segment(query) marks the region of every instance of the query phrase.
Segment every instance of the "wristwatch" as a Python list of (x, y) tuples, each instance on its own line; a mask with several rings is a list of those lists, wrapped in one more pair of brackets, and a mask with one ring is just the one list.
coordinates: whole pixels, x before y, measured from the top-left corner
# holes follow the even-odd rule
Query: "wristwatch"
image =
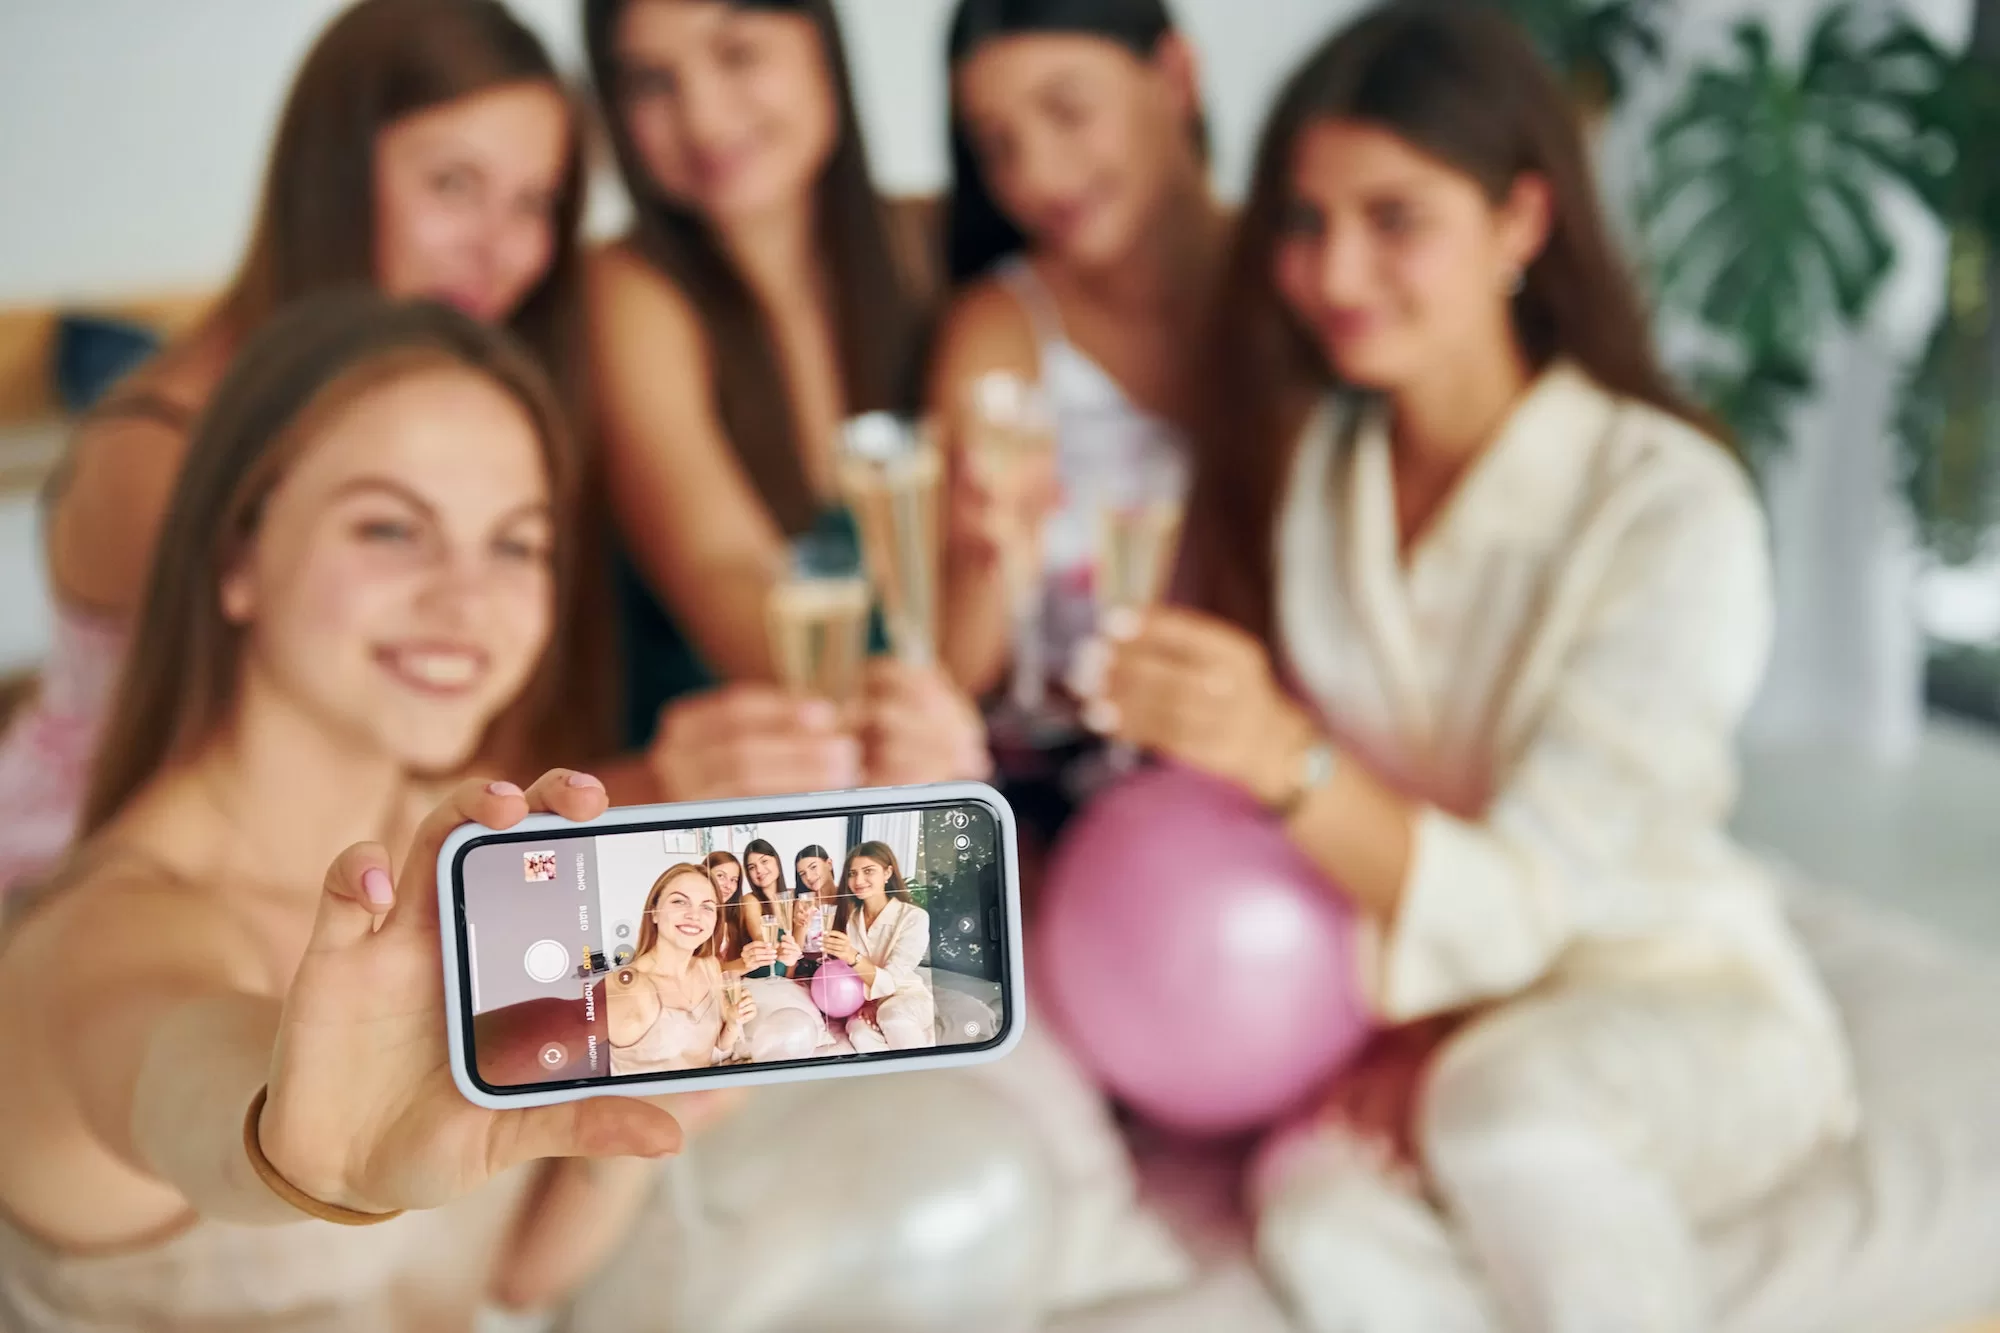
[(1317, 737), (1303, 750), (1298, 759), (1294, 784), (1284, 797), (1270, 808), (1282, 820), (1289, 820), (1313, 793), (1330, 784), (1337, 767), (1337, 753), (1332, 743), (1323, 737)]

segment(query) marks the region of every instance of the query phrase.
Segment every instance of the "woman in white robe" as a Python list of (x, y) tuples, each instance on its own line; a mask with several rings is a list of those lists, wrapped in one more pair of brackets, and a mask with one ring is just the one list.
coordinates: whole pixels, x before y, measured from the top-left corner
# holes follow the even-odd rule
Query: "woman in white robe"
[(873, 840), (856, 846), (848, 855), (841, 879), (841, 894), (833, 928), (824, 939), (825, 954), (850, 966), (859, 974), (867, 998), (862, 1010), (846, 1020), (846, 1034), (856, 1052), (930, 1047), (937, 1044), (935, 1003), (928, 978), (922, 969), (930, 948), (929, 913), (912, 901), (892, 848)]
[(1337, 36), (1296, 75), (1268, 126), (1218, 331), (1214, 415), (1188, 526), (1194, 604), (1115, 626), (1077, 670), (1098, 729), (1234, 780), (1258, 794), (1367, 920), (1372, 947), (1355, 961), (1381, 1020), (1448, 1034), (1380, 1128), (1407, 1143), (1422, 1184), (1367, 1139), (1375, 1092), (1342, 1099), (1259, 1173), (1260, 1254), (1313, 1329), (1682, 1333), (1706, 1326), (1691, 1237), (1698, 1223), (1757, 1198), (1819, 1146), (1851, 1131), (1854, 1098), (1840, 1026), (1764, 875), (1728, 838), (1735, 732), (1762, 673), (1772, 619), (1761, 511), (1743, 467), (1676, 399), (1652, 357), (1641, 313), (1599, 219), (1574, 120), (1556, 84), (1506, 23), (1486, 13), (1391, 4)]

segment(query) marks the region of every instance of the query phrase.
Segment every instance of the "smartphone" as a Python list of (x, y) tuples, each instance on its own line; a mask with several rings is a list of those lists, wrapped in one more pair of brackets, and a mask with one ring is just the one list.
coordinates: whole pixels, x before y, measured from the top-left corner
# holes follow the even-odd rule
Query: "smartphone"
[[(440, 853), (437, 875), (452, 1072), (462, 1093), (480, 1107), (507, 1109), (606, 1095), (641, 1095), (980, 1063), (1001, 1057), (1018, 1042), (1026, 1022), (1015, 823), (1005, 799), (983, 783), (950, 784), (614, 809), (586, 824), (538, 814), (503, 832), (470, 823), (451, 833)], [(764, 934), (764, 917), (792, 907), (794, 867), (807, 849), (830, 862), (833, 894), (815, 899), (829, 948), (809, 964), (749, 966), (739, 955)], [(783, 934), (796, 938), (803, 928), (785, 919)]]

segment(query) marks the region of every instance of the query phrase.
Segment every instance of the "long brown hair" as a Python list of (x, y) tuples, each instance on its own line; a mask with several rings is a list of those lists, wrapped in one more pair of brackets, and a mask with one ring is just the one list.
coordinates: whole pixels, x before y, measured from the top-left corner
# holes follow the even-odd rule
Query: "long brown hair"
[[(756, 298), (702, 217), (665, 197), (651, 179), (626, 128), (616, 42), (618, 21), (632, 0), (585, 0), (585, 42), (600, 105), (635, 212), (631, 244), (693, 302), (711, 344), (716, 408), (731, 444), (782, 531), (795, 536), (811, 527), (819, 507), (806, 469), (787, 384), (771, 328)], [(830, 0), (710, 0), (739, 8), (789, 13), (809, 18), (817, 28), (837, 106), (837, 140), (816, 187), (814, 233), (822, 250), (831, 291), (841, 382), (849, 414), (906, 408), (918, 394), (925, 320), (907, 277), (896, 263), (885, 206), (872, 181), (845, 48)]]
[(1483, 7), (1441, 0), (1395, 0), (1340, 31), (1308, 59), (1283, 89), (1263, 133), (1213, 325), (1195, 485), (1188, 514), (1185, 574), (1193, 603), (1268, 639), (1272, 631), (1276, 510), (1296, 438), (1313, 404), (1338, 385), (1320, 350), (1292, 316), (1275, 288), (1273, 265), (1291, 195), (1291, 166), (1298, 140), (1314, 123), (1341, 119), (1379, 127), (1475, 180), (1496, 205), (1528, 173), (1546, 180), (1552, 199), (1551, 233), (1513, 301), (1514, 333), (1535, 368), (1569, 357), (1605, 389), (1715, 430), (1677, 394), (1656, 358), (1641, 301), (1602, 220), (1577, 118), (1556, 79), (1511, 21)]
[(726, 960), (734, 957), (738, 951), (739, 938), (734, 917), (744, 894), (747, 878), (745, 867), (734, 854), (725, 849), (717, 849), (704, 857), (702, 864), (713, 880), (715, 870), (724, 865), (734, 865), (737, 871), (737, 888), (725, 898), (717, 887), (719, 905), (716, 956)]
[[(658, 943), (659, 933), (655, 913), (666, 889), (673, 880), (688, 875), (696, 875), (714, 891), (715, 885), (705, 865), (683, 862), (671, 866), (656, 879), (645, 901), (634, 960), (644, 959)], [(717, 948), (717, 938), (722, 926), (722, 913), (718, 909), (716, 930), (693, 952), (696, 958), (705, 959), (715, 957)]]
[(886, 897), (906, 902), (912, 901), (894, 852), (887, 844), (879, 841), (868, 841), (857, 845), (849, 851), (843, 864), (838, 885), (838, 907), (834, 929), (845, 933), (851, 916), (860, 915), (863, 911), (861, 900), (851, 889), (849, 876), (855, 861), (861, 858), (870, 859), (885, 867), (889, 873), (885, 887)]
[[(1080, 35), (1113, 42), (1143, 61), (1153, 61), (1162, 42), (1178, 30), (1165, 0), (960, 0), (949, 28), (946, 54), (954, 71), (988, 43), (1013, 36), (1044, 33)], [(950, 128), (952, 184), (945, 206), (946, 269), (952, 282), (962, 284), (976, 280), (1002, 260), (1027, 248), (1027, 239), (993, 199), (978, 156), (954, 99)], [(1197, 156), (1206, 165), (1211, 141), (1205, 112), (1194, 113), (1189, 134)]]
[[(562, 93), (561, 77), (538, 38), (498, 0), (359, 0), (322, 31), (292, 83), (270, 153), (250, 247), (218, 311), (235, 336), (250, 336), (273, 314), (303, 296), (334, 288), (371, 285), (376, 281), (375, 146), (381, 130), (412, 114), (510, 84), (544, 83)], [(549, 271), (509, 321), (509, 327), (542, 360), (572, 413), (581, 402), (581, 277), (577, 239), (583, 203), (581, 135), (572, 116), (569, 162), (553, 218), (556, 244)]]
[[(777, 895), (788, 892), (783, 864), (774, 846), (767, 839), (757, 838), (746, 844), (743, 856), (743, 871), (739, 894), (735, 901), (734, 920), (742, 941), (748, 942), (759, 938), (762, 918), (765, 912), (778, 913)], [(776, 877), (770, 895), (752, 881), (748, 866), (749, 858), (760, 855), (770, 857)]]
[[(569, 615), (577, 539), (577, 460), (557, 398), (541, 369), (510, 335), (447, 308), (426, 303), (394, 303), (366, 290), (311, 297), (273, 320), (242, 351), (197, 424), (162, 527), (133, 639), (97, 759), (81, 821), (81, 834), (95, 833), (160, 770), (197, 752), (226, 722), (237, 698), (245, 632), (224, 615), (220, 592), (227, 573), (256, 536), (263, 506), (334, 412), (372, 390), (417, 370), (449, 364), (487, 377), (528, 413), (541, 446), (554, 504), (555, 627)], [(563, 653), (555, 636), (524, 691), (490, 727), (482, 757), (521, 762), (560, 750), (564, 742)]]

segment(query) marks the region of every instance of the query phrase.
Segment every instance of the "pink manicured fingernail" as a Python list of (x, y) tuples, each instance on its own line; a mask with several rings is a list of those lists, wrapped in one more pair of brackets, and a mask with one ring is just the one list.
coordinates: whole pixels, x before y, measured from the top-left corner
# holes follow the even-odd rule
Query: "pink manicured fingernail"
[(838, 717), (837, 710), (831, 702), (821, 699), (812, 699), (801, 703), (799, 709), (799, 720), (803, 726), (813, 729), (830, 729), (836, 724)]
[(365, 897), (372, 905), (387, 906), (393, 902), (393, 888), (388, 874), (380, 867), (371, 867), (362, 874), (361, 883)]
[(521, 788), (511, 782), (503, 781), (496, 781), (488, 785), (487, 790), (492, 795), (504, 797), (520, 796), (524, 794)]
[(1138, 612), (1128, 607), (1117, 607), (1105, 612), (1101, 622), (1103, 633), (1112, 640), (1127, 641), (1137, 637), (1142, 624), (1142, 617)]
[(1082, 720), (1089, 729), (1101, 735), (1109, 735), (1116, 731), (1120, 723), (1121, 715), (1117, 705), (1107, 700), (1100, 699), (1088, 703), (1082, 713)]
[(595, 788), (602, 789), (603, 785), (599, 779), (590, 774), (582, 772), (571, 772), (566, 780), (568, 786), (575, 788)]

